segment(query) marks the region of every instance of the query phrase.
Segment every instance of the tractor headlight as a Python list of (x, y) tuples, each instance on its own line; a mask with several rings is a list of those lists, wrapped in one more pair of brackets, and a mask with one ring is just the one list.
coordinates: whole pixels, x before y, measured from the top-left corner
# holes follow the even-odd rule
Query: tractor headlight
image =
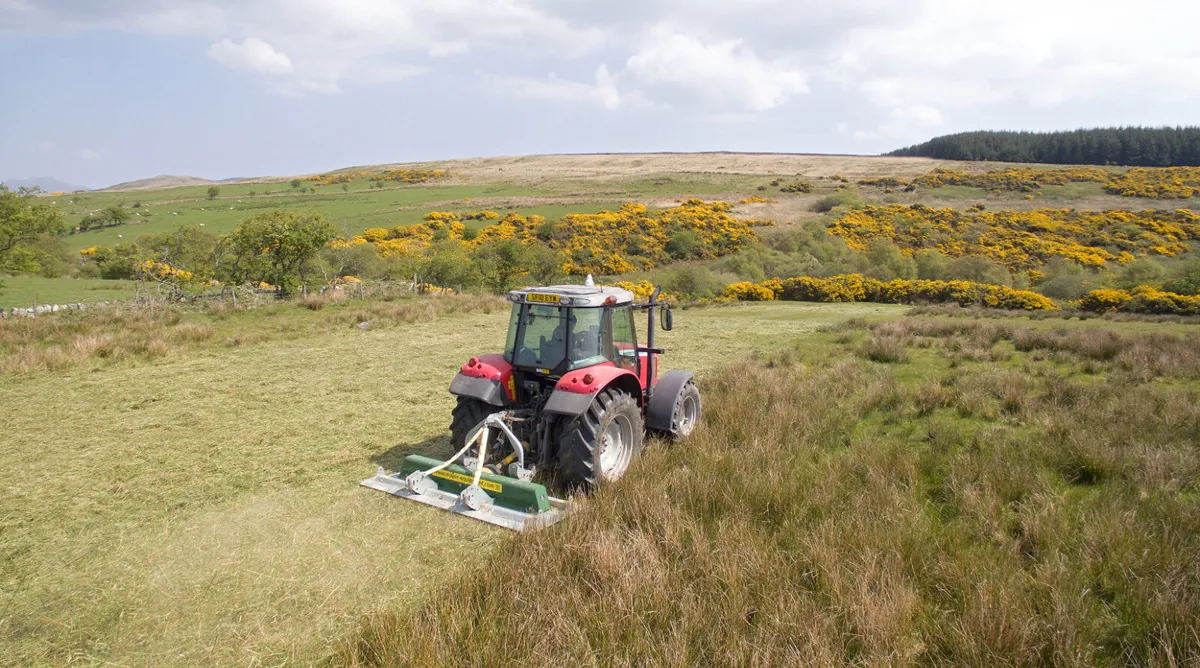
[(573, 300), (568, 297), (560, 297), (560, 304), (564, 306), (569, 306), (573, 304)]
[(515, 292), (510, 292), (507, 296), (508, 301), (516, 302), (520, 300), (520, 295)]

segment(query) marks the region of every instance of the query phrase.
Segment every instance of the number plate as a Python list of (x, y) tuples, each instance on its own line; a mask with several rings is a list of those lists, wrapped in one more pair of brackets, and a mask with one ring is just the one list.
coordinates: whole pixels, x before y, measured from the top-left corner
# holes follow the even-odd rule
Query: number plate
[(532, 293), (527, 293), (526, 298), (527, 301), (533, 303), (550, 303), (557, 304), (560, 300), (560, 296), (556, 294)]

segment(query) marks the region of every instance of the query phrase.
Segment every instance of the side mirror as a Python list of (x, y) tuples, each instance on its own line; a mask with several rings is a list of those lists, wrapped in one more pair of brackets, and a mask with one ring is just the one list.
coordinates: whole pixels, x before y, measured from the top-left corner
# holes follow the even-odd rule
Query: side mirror
[(662, 310), (662, 319), (661, 326), (664, 331), (671, 331), (673, 328), (672, 310), (668, 308)]

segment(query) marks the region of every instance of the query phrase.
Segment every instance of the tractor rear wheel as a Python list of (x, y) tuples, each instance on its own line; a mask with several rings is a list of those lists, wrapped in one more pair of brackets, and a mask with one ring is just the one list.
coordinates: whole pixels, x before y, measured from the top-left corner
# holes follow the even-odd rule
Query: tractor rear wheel
[(631, 463), (642, 451), (644, 433), (642, 412), (635, 399), (627, 393), (616, 390), (606, 390), (599, 393), (585, 412), (576, 418), (566, 421), (559, 431), (558, 450), (558, 471), (565, 484), (574, 487), (592, 487), (618, 478), (625, 473)]
[[(490, 414), (499, 411), (496, 407), (474, 398), (459, 396), (455, 407), (452, 412), (452, 422), (450, 426), (453, 451), (461, 449), (466, 444), (466, 439), (473, 428), (481, 422)], [(490, 442), (495, 442), (495, 438), (489, 438)]]

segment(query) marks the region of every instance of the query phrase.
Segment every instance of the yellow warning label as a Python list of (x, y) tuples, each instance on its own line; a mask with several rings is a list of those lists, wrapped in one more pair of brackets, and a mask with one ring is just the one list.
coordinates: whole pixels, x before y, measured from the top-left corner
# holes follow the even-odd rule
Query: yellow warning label
[[(461, 474), (445, 470), (434, 472), (433, 476), (460, 483), (468, 486), (472, 484), (473, 476)], [(502, 493), (502, 485), (498, 483), (482, 479), (481, 478), (479, 486), (486, 491), (498, 493)]]

